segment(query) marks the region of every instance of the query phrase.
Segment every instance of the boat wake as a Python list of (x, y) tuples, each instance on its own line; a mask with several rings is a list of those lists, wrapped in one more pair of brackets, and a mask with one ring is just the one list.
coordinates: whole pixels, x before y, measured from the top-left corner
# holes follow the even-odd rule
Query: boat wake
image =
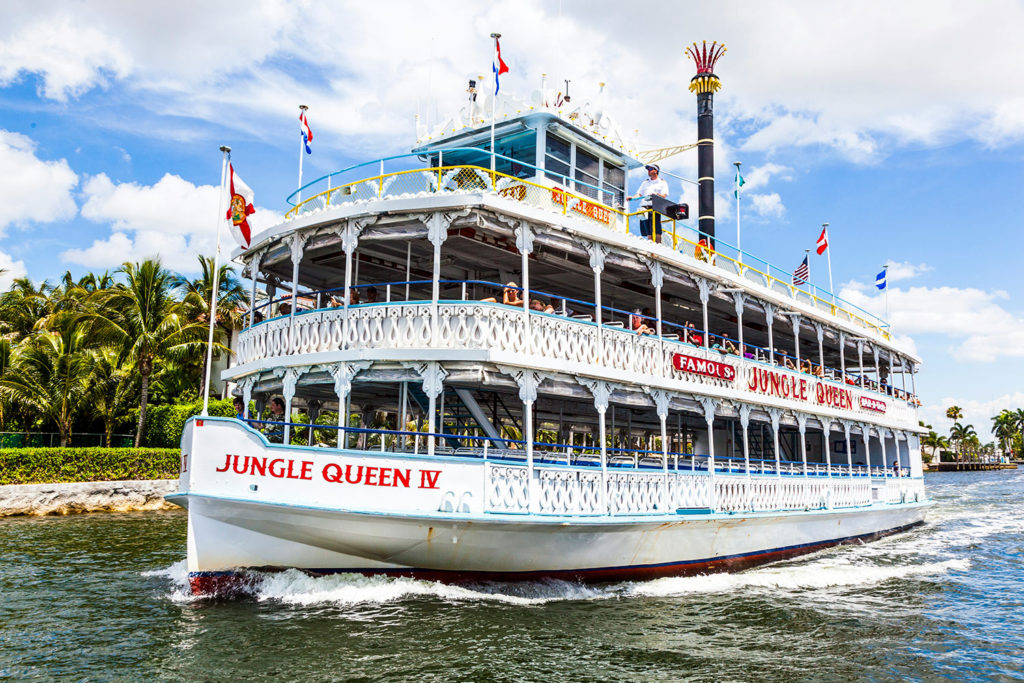
[[(808, 591), (823, 590), (828, 597), (850, 586), (860, 590), (892, 580), (930, 580), (970, 569), (970, 560), (963, 557), (937, 557), (940, 546), (950, 546), (950, 538), (939, 529), (931, 533), (911, 534), (890, 542), (834, 549), (813, 556), (740, 572), (664, 578), (648, 581), (593, 585), (557, 580), (516, 583), (495, 583), (452, 585), (417, 579), (345, 574), (315, 577), (296, 570), (277, 572), (254, 572), (252, 600), (296, 606), (328, 605), (349, 606), (397, 603), (418, 600), (437, 600), (449, 603), (489, 602), (520, 606), (536, 606), (559, 601), (588, 601), (608, 599), (657, 598), (763, 592), (777, 597), (797, 593), (806, 598)], [(172, 585), (168, 600), (184, 603), (203, 600), (191, 594), (184, 560), (166, 568), (147, 572), (143, 576), (164, 579)]]

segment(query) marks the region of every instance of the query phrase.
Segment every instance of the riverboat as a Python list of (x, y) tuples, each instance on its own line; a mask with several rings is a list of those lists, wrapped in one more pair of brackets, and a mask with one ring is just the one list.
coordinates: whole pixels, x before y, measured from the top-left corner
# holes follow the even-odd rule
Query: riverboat
[(715, 238), (710, 94), (721, 84), (705, 61), (690, 84), (698, 98), (700, 203), (697, 228), (685, 221), (686, 206), (661, 204), (661, 240), (640, 235), (655, 209), (630, 203), (629, 174), (649, 162), (600, 106), (540, 92), (529, 102), (476, 103), (474, 86), (463, 111), (420, 138), (411, 153), (334, 172), (302, 188), (284, 222), (253, 237), (251, 247), (235, 254), (253, 285), (234, 365), (222, 373), (245, 402), (243, 418), (193, 418), (184, 430), (179, 491), (166, 498), (188, 510), (187, 561), (192, 591), (203, 595), (236, 590), (254, 570), (294, 568), (313, 574), (353, 572), (453, 580), (619, 580), (737, 569), (848, 542), (872, 539), (922, 523), (928, 504), (922, 478), (915, 376), (921, 359), (892, 336), (885, 321)]

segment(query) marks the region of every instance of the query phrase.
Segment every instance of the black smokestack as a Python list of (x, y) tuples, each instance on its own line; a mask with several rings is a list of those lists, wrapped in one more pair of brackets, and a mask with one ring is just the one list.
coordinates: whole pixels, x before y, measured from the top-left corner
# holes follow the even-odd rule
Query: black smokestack
[(716, 62), (726, 50), (725, 46), (713, 42), (709, 48), (705, 41), (699, 49), (696, 44), (686, 50), (687, 55), (693, 59), (697, 68), (697, 74), (690, 80), (689, 91), (697, 93), (698, 155), (698, 173), (699, 187), (698, 218), (699, 230), (706, 235), (713, 250), (715, 243), (714, 168), (713, 107), (713, 93), (721, 87), (721, 82), (713, 72)]

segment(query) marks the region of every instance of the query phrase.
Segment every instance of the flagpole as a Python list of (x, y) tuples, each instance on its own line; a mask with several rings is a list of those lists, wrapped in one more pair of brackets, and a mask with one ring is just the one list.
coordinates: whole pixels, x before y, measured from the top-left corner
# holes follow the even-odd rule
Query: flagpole
[(814, 287), (811, 281), (811, 273), (809, 257), (809, 249), (805, 249), (805, 261), (807, 264), (807, 270), (808, 268), (807, 277), (805, 284), (810, 287), (810, 291), (813, 295)]
[(492, 63), (495, 82), (495, 92), (492, 97), (491, 125), (490, 130), (491, 162), (491, 176), (492, 186), (495, 182), (495, 176), (494, 176), (496, 164), (495, 135), (496, 104), (500, 64), (498, 60), (498, 40), (502, 35), (499, 33), (491, 33), (490, 36), (494, 41), (494, 51), (492, 59)]
[(823, 230), (825, 231), (826, 241), (826, 252), (829, 276), (829, 288), (832, 298), (832, 303), (834, 307), (836, 304), (836, 298), (833, 285), (833, 281), (831, 259), (831, 243), (830, 236), (827, 232), (827, 230), (829, 223), (823, 223)]
[(890, 336), (892, 333), (892, 326), (890, 318), (889, 299), (889, 292), (887, 272), (889, 265), (885, 264), (883, 267), (883, 271), (885, 274), (885, 290), (884, 288), (885, 296), (886, 322), (889, 328)]
[(212, 355), (216, 317), (217, 296), (219, 287), (219, 265), (221, 245), (221, 229), (225, 211), (224, 206), (226, 176), (229, 156), (231, 151), (229, 146), (221, 146), (222, 155), (222, 170), (219, 190), (218, 209), (216, 225), (217, 238), (213, 270), (213, 284), (210, 307), (210, 320), (203, 390), (203, 405), (202, 416), (208, 416), (209, 393), (212, 363)]
[(740, 230), (740, 170), (741, 162), (734, 162), (736, 169), (736, 177), (734, 181), (736, 187), (735, 192), (736, 202), (737, 230), (737, 262), (742, 265), (741, 235)]
[[(305, 145), (304, 134), (300, 127), (299, 166), (298, 189), (296, 204), (301, 203), (301, 193), (303, 174), (304, 149)], [(300, 113), (300, 118), (303, 113), (308, 110), (308, 106), (304, 105), (299, 105)]]

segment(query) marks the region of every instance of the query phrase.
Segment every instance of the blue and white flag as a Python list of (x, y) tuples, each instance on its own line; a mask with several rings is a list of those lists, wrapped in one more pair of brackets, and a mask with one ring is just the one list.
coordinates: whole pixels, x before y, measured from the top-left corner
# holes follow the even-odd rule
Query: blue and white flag
[(299, 116), (300, 124), (300, 129), (306, 153), (311, 155), (311, 149), (310, 144), (313, 139), (313, 134), (306, 118), (305, 111), (301, 111)]
[(887, 269), (883, 269), (876, 277), (875, 286), (880, 290), (885, 290), (887, 285), (886, 277)]

